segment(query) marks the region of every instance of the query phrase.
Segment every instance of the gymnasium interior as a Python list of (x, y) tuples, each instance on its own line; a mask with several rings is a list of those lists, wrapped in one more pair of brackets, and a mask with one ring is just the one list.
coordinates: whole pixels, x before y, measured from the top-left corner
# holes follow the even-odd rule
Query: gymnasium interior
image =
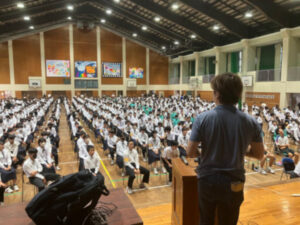
[[(258, 120), (262, 127), (264, 147), (268, 152), (264, 162), (245, 156), (244, 163), (246, 181), (244, 185), (244, 201), (241, 206), (238, 225), (300, 225), (300, 170), (298, 176), (292, 177), (290, 172), (296, 173), (298, 159), (292, 158), (293, 168), (288, 170), (283, 163), (283, 157), (278, 148), (272, 123), (276, 120), (276, 129), (283, 120), (289, 148), (296, 157), (300, 150), (300, 0), (6, 0), (1, 0), (0, 5), (0, 132), (4, 147), (11, 137), (20, 146), (25, 143), (24, 162), (29, 156), (28, 149), (38, 148), (43, 131), (53, 132), (50, 145), (56, 146), (57, 164), (54, 154), (50, 156), (57, 174), (63, 177), (78, 172), (81, 164), (77, 141), (80, 135), (76, 123), (88, 138), (100, 160), (99, 171), (104, 178), (105, 185), (110, 192), (108, 196), (101, 195), (99, 203), (106, 214), (106, 223), (94, 224), (128, 225), (193, 225), (198, 223), (196, 161), (188, 158), (188, 166), (178, 159), (178, 171), (173, 163), (173, 181), (170, 183), (170, 172), (164, 171), (164, 159), (158, 159), (157, 168), (149, 163), (149, 145), (145, 147), (136, 144), (140, 166), (149, 171), (149, 183), (141, 187), (143, 175), (136, 174), (132, 188), (128, 191), (129, 177), (124, 165), (121, 169), (113, 157), (119, 157), (112, 153), (104, 131), (105, 122), (114, 127), (115, 134), (119, 140), (128, 128), (126, 140), (132, 139), (135, 124), (142, 120), (135, 113), (145, 114), (145, 129), (150, 138), (159, 120), (163, 125), (170, 114), (172, 123), (171, 132), (175, 131), (177, 124), (189, 124), (185, 127), (190, 131), (199, 111), (214, 109), (214, 94), (210, 83), (216, 76), (226, 73), (238, 74), (243, 83), (243, 92), (237, 108)], [(5, 183), (4, 199), (0, 207), (0, 225), (35, 224), (26, 213), (25, 208), (34, 197), (41, 193), (23, 170), (25, 163), (20, 163), (15, 169), (15, 178)], [(28, 137), (24, 135), (28, 126), (32, 141), (27, 143)], [(161, 152), (168, 145), (161, 143)], [(50, 182), (43, 191), (55, 184)], [(155, 126), (148, 129), (148, 122)], [(175, 172), (181, 176), (179, 181)]]

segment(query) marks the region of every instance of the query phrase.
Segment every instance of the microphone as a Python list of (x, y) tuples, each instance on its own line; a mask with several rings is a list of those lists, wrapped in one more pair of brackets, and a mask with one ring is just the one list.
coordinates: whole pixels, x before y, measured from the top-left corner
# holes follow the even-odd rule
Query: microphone
[(180, 159), (181, 157), (182, 162), (186, 165), (188, 165), (188, 162), (185, 156), (181, 156)]

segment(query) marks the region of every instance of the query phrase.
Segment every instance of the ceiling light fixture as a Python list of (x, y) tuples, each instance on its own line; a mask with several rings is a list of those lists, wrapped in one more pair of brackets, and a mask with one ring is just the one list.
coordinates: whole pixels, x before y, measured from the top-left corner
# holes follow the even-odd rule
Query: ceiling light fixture
[(20, 2), (18, 4), (17, 2), (17, 7), (20, 8), (24, 8), (25, 7), (24, 3)]
[(214, 25), (213, 27), (213, 31), (214, 29), (215, 31), (220, 29), (221, 28), (217, 25)]
[(34, 26), (29, 26), (29, 29), (33, 30), (34, 28)]
[(161, 49), (164, 50), (167, 48), (164, 46), (162, 46)]
[(172, 10), (177, 10), (179, 7), (178, 3), (173, 3), (171, 6)]
[(142, 30), (146, 31), (148, 28), (148, 27), (144, 25), (143, 27), (142, 25)]
[(74, 10), (74, 6), (73, 5), (69, 5), (68, 4), (67, 9), (71, 11)]
[(114, 0), (115, 3), (119, 3), (121, 1), (119, 0)]
[(27, 21), (31, 20), (30, 19), (30, 17), (28, 16), (24, 16), (24, 20)]
[(174, 43), (175, 45), (179, 45), (180, 44), (179, 41), (175, 41)]
[(112, 14), (112, 10), (111, 9), (107, 9), (106, 12), (106, 14), (111, 15)]
[(132, 35), (133, 37), (137, 37), (137, 33), (133, 33)]
[(104, 24), (106, 21), (105, 19), (101, 19), (100, 22)]
[(190, 39), (195, 39), (196, 37), (195, 33), (194, 35), (193, 33), (190, 37), (192, 38)]
[(249, 18), (253, 17), (253, 16), (252, 12), (249, 11), (245, 13), (245, 18)]
[(161, 18), (160, 20), (160, 17), (156, 16), (155, 18), (154, 16), (154, 21), (156, 22), (160, 22)]
[(72, 17), (70, 16), (66, 18), (69, 20), (72, 20)]

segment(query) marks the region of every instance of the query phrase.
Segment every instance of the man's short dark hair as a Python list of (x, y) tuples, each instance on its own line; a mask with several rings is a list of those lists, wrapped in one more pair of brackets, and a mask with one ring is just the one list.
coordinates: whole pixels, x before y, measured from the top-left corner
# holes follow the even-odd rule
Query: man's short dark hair
[(241, 97), (243, 89), (243, 84), (240, 77), (238, 75), (231, 73), (226, 73), (224, 74), (218, 75), (214, 77), (211, 81), (211, 86), (213, 90), (219, 93), (219, 100), (221, 104), (234, 104), (238, 103), (238, 102)]

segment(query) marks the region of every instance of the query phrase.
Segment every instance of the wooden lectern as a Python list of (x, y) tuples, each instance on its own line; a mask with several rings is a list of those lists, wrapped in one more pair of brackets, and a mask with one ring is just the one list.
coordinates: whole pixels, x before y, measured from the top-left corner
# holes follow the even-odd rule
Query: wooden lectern
[[(172, 225), (199, 225), (200, 218), (199, 211), (198, 202), (197, 179), (195, 170), (197, 165), (194, 161), (194, 159), (187, 159), (189, 164), (188, 166), (184, 164), (180, 158), (173, 158), (172, 161), (173, 183), (172, 202)], [(217, 221), (215, 221), (215, 225), (217, 225)]]

